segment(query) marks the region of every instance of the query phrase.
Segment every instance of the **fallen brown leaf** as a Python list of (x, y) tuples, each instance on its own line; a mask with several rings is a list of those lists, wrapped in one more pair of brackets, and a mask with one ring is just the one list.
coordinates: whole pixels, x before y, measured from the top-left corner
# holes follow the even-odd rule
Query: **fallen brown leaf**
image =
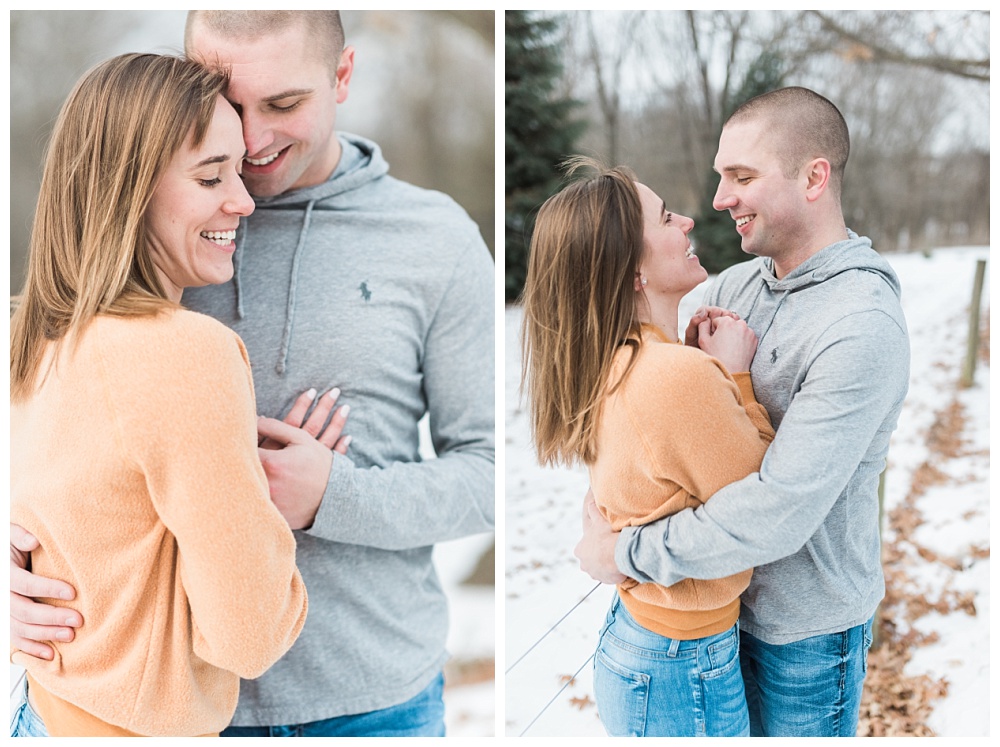
[(588, 693), (584, 695), (579, 697), (574, 697), (570, 699), (570, 703), (581, 711), (596, 704), (594, 702), (590, 697)]

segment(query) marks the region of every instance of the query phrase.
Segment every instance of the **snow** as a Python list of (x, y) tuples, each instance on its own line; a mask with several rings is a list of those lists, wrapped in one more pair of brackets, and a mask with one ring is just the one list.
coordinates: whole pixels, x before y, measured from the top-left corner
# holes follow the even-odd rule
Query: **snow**
[[(494, 539), (492, 535), (477, 535), (472, 537), (436, 545), (434, 553), (435, 564), (449, 600), (450, 620), (447, 647), (454, 660), (492, 660), (495, 655), (496, 586), (474, 586), (460, 583), (472, 570), (484, 552), (488, 550)], [(450, 686), (447, 681), (444, 695), (447, 736), (492, 736), (495, 731), (495, 683), (492, 677), (485, 682)]]
[[(946, 591), (974, 593), (975, 617), (959, 610), (943, 615), (932, 611), (912, 623), (920, 632), (937, 632), (938, 641), (915, 649), (904, 671), (907, 676), (927, 675), (948, 680), (948, 694), (936, 703), (927, 724), (940, 736), (989, 736), (989, 366), (979, 363), (972, 388), (958, 389), (968, 333), (968, 311), (977, 259), (989, 259), (987, 247), (957, 247), (920, 254), (885, 255), (900, 277), (912, 351), (910, 390), (890, 447), (886, 487), (886, 515), (908, 496), (915, 471), (929, 459), (950, 481), (930, 486), (914, 503), (924, 520), (910, 539), (941, 557), (959, 560), (960, 571), (909, 552), (909, 591), (935, 601)], [(605, 736), (593, 700), (590, 659), (613, 589), (601, 586), (570, 612), (596, 585), (579, 567), (572, 551), (580, 535), (580, 511), (588, 483), (585, 468), (541, 468), (533, 457), (526, 409), (520, 397), (520, 309), (508, 306), (505, 316), (505, 520), (504, 528), (505, 602), (504, 670), (505, 732), (508, 736)], [(944, 459), (931, 453), (927, 443), (928, 429), (956, 393), (965, 417), (962, 447), (955, 458)], [(712, 279), (692, 292), (681, 304), (682, 330)], [(983, 319), (989, 321), (989, 272), (981, 305)], [(895, 624), (906, 630), (907, 622), (898, 619)]]

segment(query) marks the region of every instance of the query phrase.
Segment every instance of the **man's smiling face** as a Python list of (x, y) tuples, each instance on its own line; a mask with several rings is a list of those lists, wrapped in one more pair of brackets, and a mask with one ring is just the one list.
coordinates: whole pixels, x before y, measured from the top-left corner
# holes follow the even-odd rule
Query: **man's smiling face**
[(340, 147), (335, 134), (336, 107), (346, 99), (353, 66), (353, 48), (345, 48), (335, 73), (330, 62), (322, 58), (304, 23), (297, 23), (285, 29), (256, 39), (229, 38), (198, 24), (192, 29), (189, 54), (209, 65), (229, 68), (231, 76), (226, 96), (240, 114), (248, 156), (243, 169), (243, 177), (248, 190), (255, 197), (272, 197), (290, 190), (319, 185), (331, 175), (340, 157)]
[(742, 250), (751, 254), (779, 259), (789, 251), (796, 249), (796, 239), (801, 236), (806, 219), (805, 176), (799, 172), (790, 178), (786, 176), (776, 148), (779, 137), (764, 119), (727, 125), (723, 130), (713, 169), (720, 174), (720, 182), (713, 203), (715, 210), (728, 210), (736, 223), (736, 229), (742, 238)]

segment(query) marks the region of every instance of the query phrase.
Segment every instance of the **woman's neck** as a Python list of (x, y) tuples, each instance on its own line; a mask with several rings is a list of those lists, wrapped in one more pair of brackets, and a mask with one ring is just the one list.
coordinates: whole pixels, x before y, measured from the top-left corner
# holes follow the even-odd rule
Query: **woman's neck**
[(654, 299), (647, 297), (644, 303), (640, 299), (638, 318), (641, 323), (656, 325), (671, 341), (678, 342), (678, 329), (679, 299)]

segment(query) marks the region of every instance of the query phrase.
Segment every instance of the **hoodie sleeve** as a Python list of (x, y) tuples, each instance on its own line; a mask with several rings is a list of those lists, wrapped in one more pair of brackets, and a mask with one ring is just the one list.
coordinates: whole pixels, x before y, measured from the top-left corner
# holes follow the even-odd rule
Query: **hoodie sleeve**
[[(799, 550), (819, 528), (876, 442), (886, 446), (908, 386), (909, 346), (906, 330), (881, 310), (853, 313), (836, 322), (818, 338), (806, 378), (792, 400), (759, 471), (718, 491), (708, 502), (694, 510), (688, 509), (644, 527), (623, 529), (616, 547), (616, 563), (623, 573), (642, 582), (654, 582), (668, 586), (684, 578), (718, 578), (783, 558)], [(877, 476), (881, 465), (869, 465)]]
[(494, 530), (495, 357), (494, 263), (477, 230), (469, 247), (458, 258), (426, 336), (423, 359), (423, 385), (436, 459), (415, 462), (396, 462), (384, 468), (356, 468), (349, 458), (335, 453), (329, 482), (310, 534), (332, 541), (400, 551)]

